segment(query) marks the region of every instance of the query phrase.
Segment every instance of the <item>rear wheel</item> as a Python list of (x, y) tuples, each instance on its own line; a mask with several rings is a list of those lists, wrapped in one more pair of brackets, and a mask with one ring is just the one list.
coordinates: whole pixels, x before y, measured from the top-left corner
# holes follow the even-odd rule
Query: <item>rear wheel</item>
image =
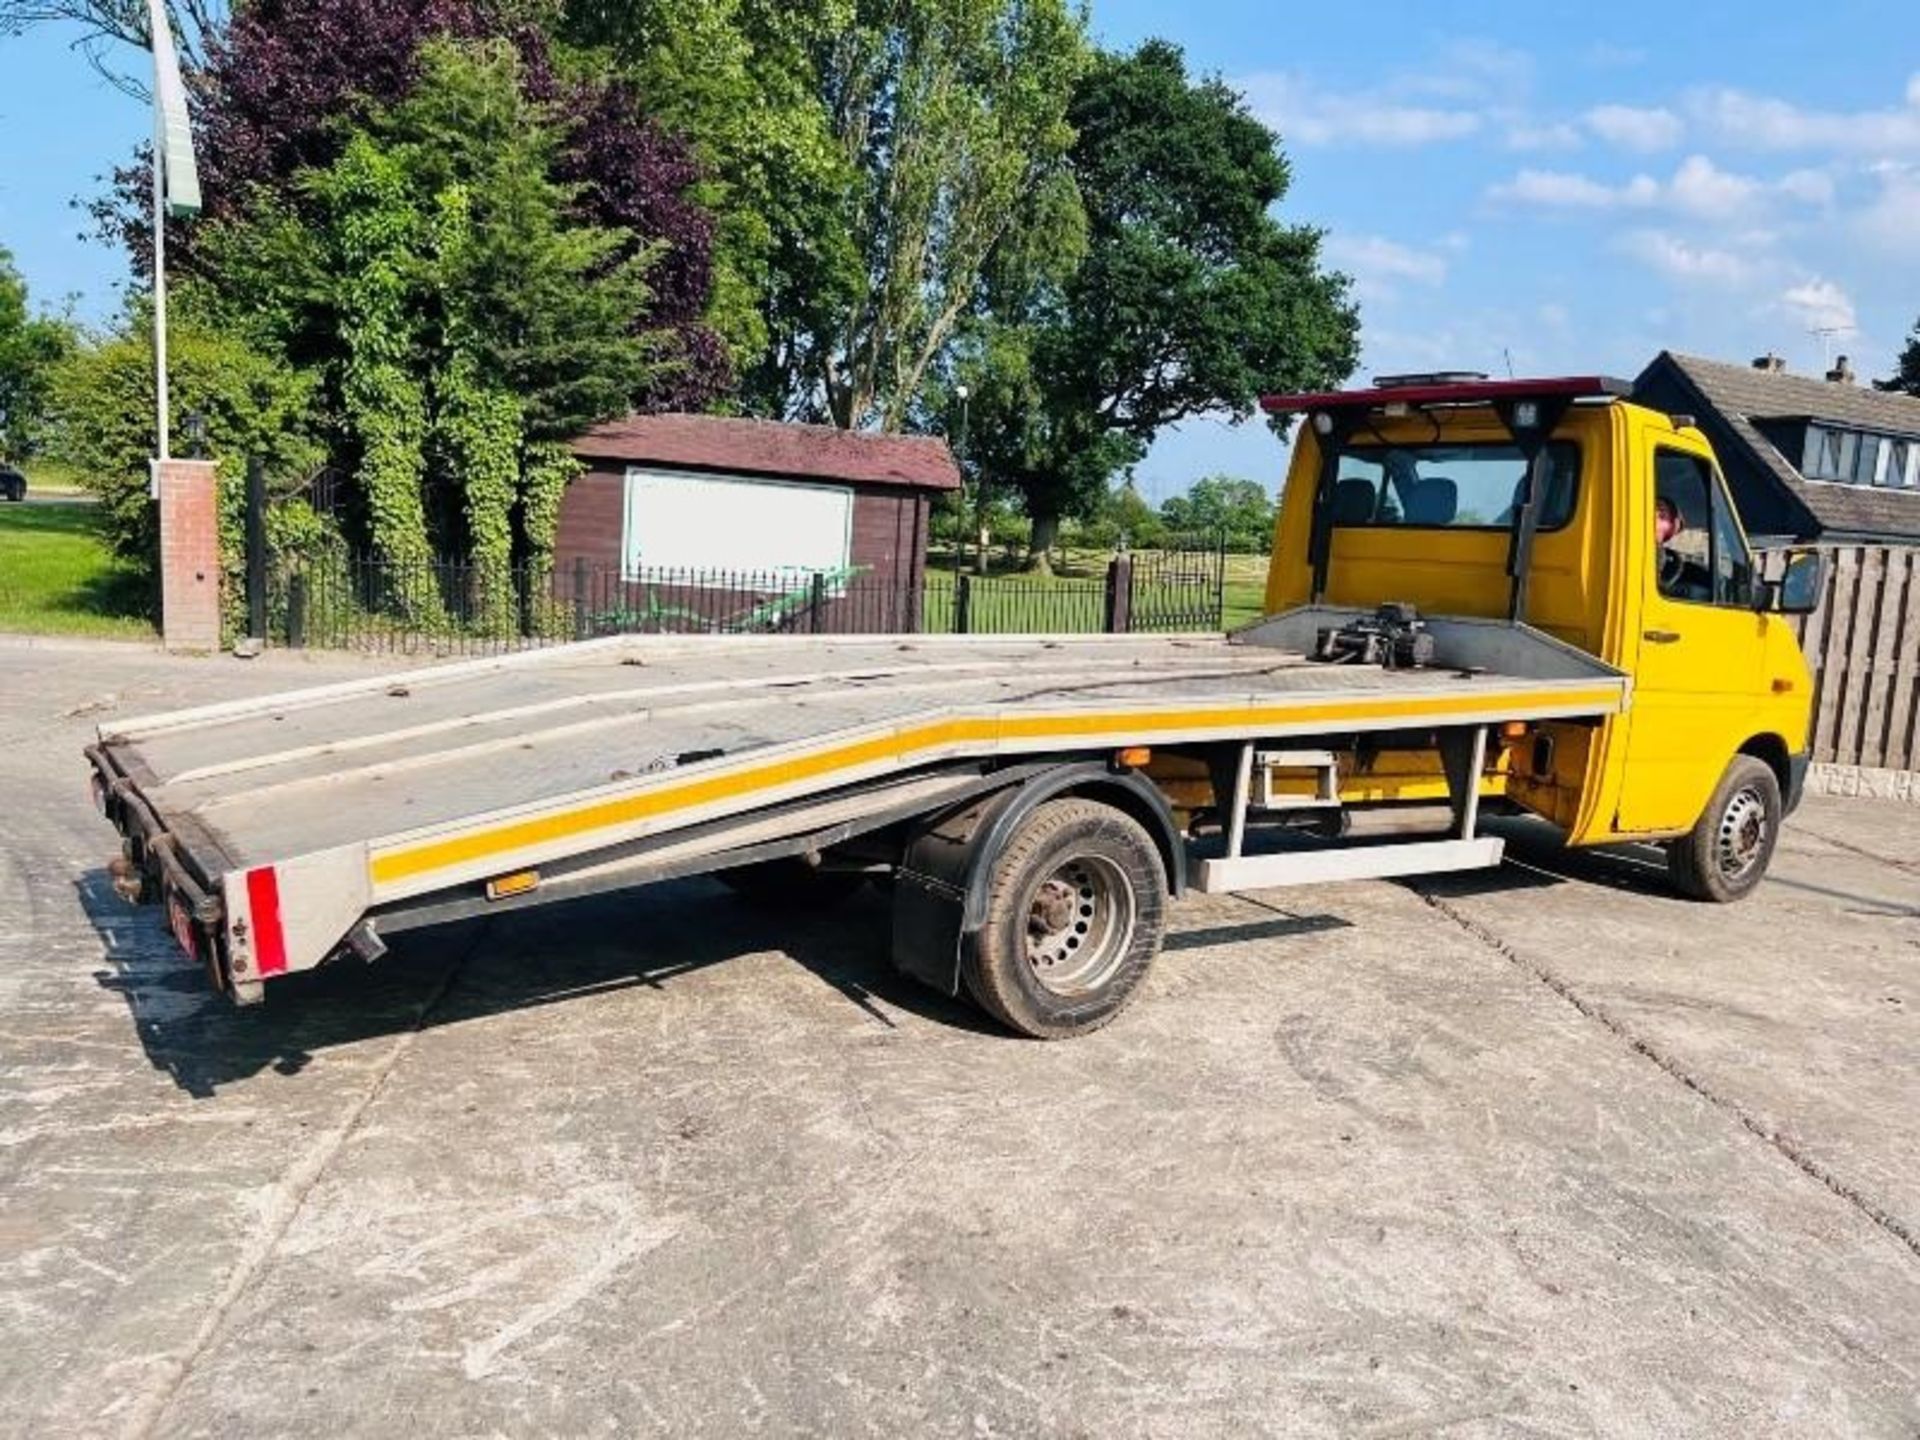
[(820, 869), (797, 855), (713, 872), (714, 877), (752, 903), (772, 908), (825, 909), (846, 901), (866, 883), (868, 876), (860, 871)]
[(1724, 904), (1745, 897), (1764, 877), (1777, 841), (1784, 811), (1778, 779), (1771, 767), (1755, 757), (1737, 754), (1693, 830), (1668, 845), (1668, 868), (1675, 885), (1692, 898)]
[(1133, 997), (1160, 947), (1165, 921), (1166, 881), (1158, 851), (1145, 830), (1123, 811), (1088, 800), (1068, 798), (1039, 805), (991, 864), (986, 924), (963, 945), (962, 974), (967, 989), (981, 1007), (1014, 1030), (1039, 1039), (1066, 1038), (1096, 1029), (1113, 1019)]

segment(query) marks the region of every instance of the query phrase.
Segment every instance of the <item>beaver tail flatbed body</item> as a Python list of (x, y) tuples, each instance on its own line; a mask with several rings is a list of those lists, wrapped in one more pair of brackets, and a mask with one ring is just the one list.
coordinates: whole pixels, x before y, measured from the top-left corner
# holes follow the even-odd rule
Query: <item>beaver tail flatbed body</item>
[[(1485, 621), (1432, 621), (1436, 662), (1419, 670), (1324, 664), (1307, 658), (1317, 629), (1353, 613), (1303, 609), (1230, 636), (616, 638), (477, 662), (452, 664), (107, 725), (89, 752), (103, 806), (128, 839), (127, 883), (166, 897), (176, 933), (240, 999), (257, 998), (261, 981), (314, 966), (343, 949), (378, 955), (381, 933), (495, 904), (520, 903), (823, 848), (863, 832), (933, 816), (1054, 766), (1103, 762), (1136, 747), (1240, 757), (1232, 853), (1201, 872), (1212, 888), (1270, 882), (1240, 850), (1248, 763), (1257, 745), (1386, 731), (1481, 737), (1501, 722), (1601, 718), (1626, 708), (1628, 680), (1591, 657), (1524, 627)], [(1478, 841), (1474, 859), (1498, 858), (1497, 841)]]

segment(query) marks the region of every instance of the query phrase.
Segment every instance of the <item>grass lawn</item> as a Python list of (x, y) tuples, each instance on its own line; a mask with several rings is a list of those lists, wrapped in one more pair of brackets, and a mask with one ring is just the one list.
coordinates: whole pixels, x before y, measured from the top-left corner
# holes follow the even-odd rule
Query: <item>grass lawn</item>
[(40, 497), (61, 496), (81, 497), (87, 494), (78, 472), (53, 462), (37, 459), (24, 462), (20, 467), (27, 478), (29, 494)]
[(13, 504), (0, 506), (0, 631), (148, 639), (154, 637), (149, 588), (139, 577), (114, 560), (94, 530), (95, 509), (85, 504)]

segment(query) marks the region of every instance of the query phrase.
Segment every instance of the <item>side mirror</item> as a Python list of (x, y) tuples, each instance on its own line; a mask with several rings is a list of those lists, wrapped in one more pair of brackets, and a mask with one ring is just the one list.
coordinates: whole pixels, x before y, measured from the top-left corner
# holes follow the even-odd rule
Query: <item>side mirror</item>
[(1785, 551), (1779, 577), (1763, 582), (1760, 593), (1763, 603), (1759, 608), (1784, 615), (1807, 615), (1817, 609), (1824, 592), (1826, 573), (1826, 553), (1816, 548), (1793, 548)]

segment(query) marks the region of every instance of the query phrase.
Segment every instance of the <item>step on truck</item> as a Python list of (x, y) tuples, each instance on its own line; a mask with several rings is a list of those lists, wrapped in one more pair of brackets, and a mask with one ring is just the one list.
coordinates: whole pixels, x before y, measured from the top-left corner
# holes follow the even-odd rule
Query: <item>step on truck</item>
[(1262, 619), (1228, 635), (826, 636), (625, 636), (363, 679), (104, 725), (88, 752), (97, 802), (124, 837), (115, 882), (127, 896), (162, 903), (178, 941), (237, 1002), (318, 965), (377, 962), (404, 930), (705, 872), (768, 905), (818, 905), (878, 879), (891, 890), (893, 959), (900, 969), (1034, 1037), (1068, 1037), (1109, 1021), (1139, 988), (1179, 896), (1491, 867), (1504, 843), (1479, 827), (1493, 807), (1545, 817), (1578, 846), (1630, 840), (1663, 843), (1677, 888), (1705, 901), (1735, 901), (1759, 882), (1804, 779), (1812, 684), (1784, 613), (1810, 610), (1822, 580), (1817, 551), (1787, 552), (1763, 575), (1708, 442), (1689, 420), (1632, 404), (1623, 382), (1600, 378), (1511, 381), (1413, 376), (1356, 391), (1271, 397), (1268, 411), (1302, 417), (1275, 526)]

